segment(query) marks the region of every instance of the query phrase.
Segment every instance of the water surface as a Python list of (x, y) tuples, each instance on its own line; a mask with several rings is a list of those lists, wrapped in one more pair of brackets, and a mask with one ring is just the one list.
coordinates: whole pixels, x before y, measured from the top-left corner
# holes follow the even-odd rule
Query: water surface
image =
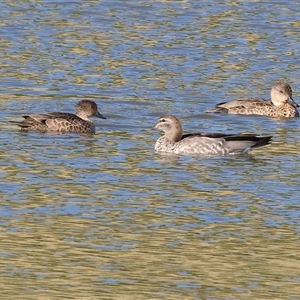
[[(0, 201), (1, 247), (0, 279), (1, 299), (187, 299), (299, 299), (299, 235), (300, 231), (299, 152), (299, 119), (277, 120), (264, 117), (205, 115), (204, 111), (219, 102), (247, 96), (269, 97), (270, 88), (276, 81), (287, 80), (294, 90), (294, 100), (299, 102), (298, 70), (300, 5), (296, 2), (218, 1), (193, 1), (12, 1), (0, 4), (1, 70)], [(275, 135), (271, 145), (244, 156), (207, 158), (191, 157), (173, 157), (155, 154), (152, 148), (160, 133), (151, 130), (158, 117), (167, 112), (180, 118), (186, 131), (252, 132)], [(107, 120), (94, 120), (98, 130), (95, 135), (24, 133), (8, 121), (20, 120), (22, 113), (51, 111), (73, 111), (76, 103), (84, 97), (96, 101)]]

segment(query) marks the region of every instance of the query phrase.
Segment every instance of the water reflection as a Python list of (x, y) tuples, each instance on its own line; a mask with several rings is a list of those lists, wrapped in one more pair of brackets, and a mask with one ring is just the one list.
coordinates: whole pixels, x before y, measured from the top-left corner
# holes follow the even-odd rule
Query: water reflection
[[(276, 120), (263, 117), (228, 116), (224, 115), (214, 116), (202, 114), (205, 110), (217, 103), (238, 97), (267, 96), (274, 81), (286, 80), (291, 84), (297, 101), (298, 88), (295, 79), (298, 75), (297, 59), (297, 4), (293, 2), (281, 3), (200, 1), (75, 1), (69, 2), (11, 1), (1, 5), (1, 17), (2, 78), (0, 154), (1, 158), (0, 207), (2, 275), (0, 282), (2, 299), (7, 299), (22, 294), (22, 299), (43, 298), (156, 299), (249, 298), (253, 299), (282, 298), (297, 299), (299, 295), (298, 245), (299, 227), (299, 169), (298, 120)], [(150, 130), (158, 117), (170, 113), (183, 120), (187, 132), (214, 131), (233, 133), (246, 132), (274, 135), (274, 143), (245, 156), (208, 158), (163, 156), (153, 153), (153, 146), (159, 134)], [(96, 135), (22, 133), (8, 122), (30, 112), (68, 111), (82, 98), (95, 100), (107, 118), (106, 123), (96, 121)]]

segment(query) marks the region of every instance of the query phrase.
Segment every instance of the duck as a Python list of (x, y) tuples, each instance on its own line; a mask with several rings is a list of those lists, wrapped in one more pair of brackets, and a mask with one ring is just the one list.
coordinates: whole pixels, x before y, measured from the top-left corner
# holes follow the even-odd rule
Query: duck
[(226, 113), (230, 114), (253, 115), (261, 115), (278, 118), (282, 117), (289, 118), (295, 117), (299, 117), (299, 112), (297, 108), (299, 105), (293, 100), (292, 95), (292, 88), (288, 83), (284, 82), (277, 82), (272, 86), (270, 94), (270, 100), (266, 100), (259, 98), (254, 98), (238, 99), (227, 102), (223, 102), (218, 104), (213, 108), (205, 112), (210, 113)]
[(82, 100), (77, 103), (75, 110), (75, 114), (70, 113), (58, 112), (35, 114), (23, 115), (24, 121), (10, 121), (20, 127), (22, 131), (54, 132), (65, 133), (65, 132), (80, 133), (95, 133), (95, 126), (93, 122), (88, 117), (94, 116), (99, 118), (106, 119), (98, 110), (97, 105), (94, 101), (88, 100)]
[(201, 132), (199, 133), (183, 134), (183, 130), (179, 119), (172, 115), (164, 115), (159, 118), (153, 128), (165, 132), (155, 143), (154, 150), (159, 153), (164, 153), (176, 155), (183, 155), (187, 154), (190, 155), (215, 156), (219, 156), (240, 154), (244, 154), (254, 149), (267, 145), (271, 142), (272, 136), (261, 136), (254, 134), (235, 134), (213, 133), (205, 133)]

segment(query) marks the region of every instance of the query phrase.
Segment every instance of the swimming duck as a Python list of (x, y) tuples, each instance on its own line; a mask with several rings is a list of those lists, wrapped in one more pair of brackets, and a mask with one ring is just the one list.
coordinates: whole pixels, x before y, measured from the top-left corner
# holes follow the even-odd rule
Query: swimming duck
[(239, 99), (227, 102), (219, 103), (213, 108), (205, 112), (212, 113), (218, 113), (222, 112), (230, 114), (257, 115), (263, 115), (273, 117), (299, 117), (299, 113), (297, 108), (299, 105), (293, 100), (292, 95), (292, 90), (291, 86), (287, 83), (283, 82), (278, 82), (272, 87), (270, 95), (272, 99), (266, 100), (258, 98)]
[(183, 134), (181, 123), (174, 115), (165, 115), (160, 117), (152, 129), (157, 129), (163, 131), (164, 135), (159, 138), (156, 142), (154, 148), (156, 152), (161, 152), (179, 155), (186, 154), (197, 154), (207, 156), (218, 155), (226, 155), (247, 153), (249, 151), (256, 148), (264, 146), (270, 143), (272, 136), (266, 136), (264, 137), (253, 134), (234, 134), (212, 133), (201, 133)]
[(38, 114), (32, 114), (24, 115), (24, 120), (19, 122), (17, 121), (11, 121), (21, 127), (23, 131), (55, 132), (59, 132), (61, 133), (65, 132), (82, 133), (95, 133), (95, 126), (93, 122), (88, 118), (92, 116), (101, 118), (106, 119), (98, 110), (95, 102), (90, 100), (81, 100), (76, 106), (76, 110), (75, 114), (69, 113), (54, 112), (50, 113)]

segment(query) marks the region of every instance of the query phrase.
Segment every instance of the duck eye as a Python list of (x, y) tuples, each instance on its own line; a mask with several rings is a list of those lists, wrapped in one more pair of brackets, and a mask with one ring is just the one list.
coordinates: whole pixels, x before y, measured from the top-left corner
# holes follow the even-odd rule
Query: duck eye
[(165, 119), (161, 119), (161, 122), (165, 122), (166, 120)]

